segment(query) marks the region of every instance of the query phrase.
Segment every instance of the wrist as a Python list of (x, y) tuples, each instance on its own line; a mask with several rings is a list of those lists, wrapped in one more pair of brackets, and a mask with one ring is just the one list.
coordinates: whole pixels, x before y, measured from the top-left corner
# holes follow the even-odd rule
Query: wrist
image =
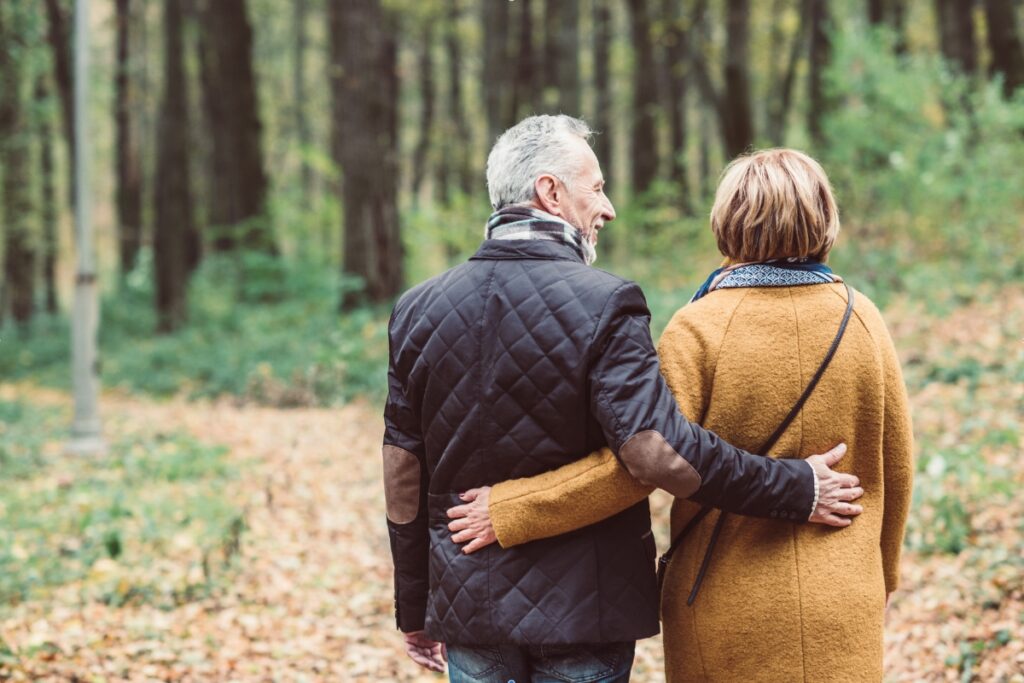
[(811, 463), (806, 461), (812, 472), (813, 484), (813, 498), (810, 512), (808, 518), (809, 519), (814, 516), (816, 510), (820, 499), (820, 481), (817, 472)]

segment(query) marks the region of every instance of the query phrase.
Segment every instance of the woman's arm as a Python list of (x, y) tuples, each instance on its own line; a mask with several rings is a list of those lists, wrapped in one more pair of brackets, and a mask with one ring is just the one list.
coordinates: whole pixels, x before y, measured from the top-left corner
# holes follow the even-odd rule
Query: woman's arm
[[(569, 532), (599, 522), (627, 509), (649, 495), (653, 488), (638, 481), (620, 464), (610, 449), (605, 448), (558, 469), (532, 477), (502, 482), (489, 489), (481, 502), (472, 501), (449, 511), (449, 516), (456, 520), (449, 525), (455, 542), (473, 541), (465, 549), (472, 553), (494, 538), (504, 548)], [(707, 346), (702, 337), (703, 332), (681, 310), (667, 326), (658, 347), (661, 372), (684, 414), (697, 419), (703, 417), (707, 383), (710, 375), (706, 370)], [(469, 497), (475, 500), (480, 492), (474, 491)], [(716, 318), (708, 324), (714, 328), (718, 323)]]
[(881, 545), (886, 592), (891, 593), (898, 587), (900, 575), (899, 566), (905, 527), (911, 499), (913, 472), (913, 435), (908, 397), (899, 362), (892, 340), (883, 323), (879, 334), (885, 382), (883, 441), (884, 508), (882, 528)]

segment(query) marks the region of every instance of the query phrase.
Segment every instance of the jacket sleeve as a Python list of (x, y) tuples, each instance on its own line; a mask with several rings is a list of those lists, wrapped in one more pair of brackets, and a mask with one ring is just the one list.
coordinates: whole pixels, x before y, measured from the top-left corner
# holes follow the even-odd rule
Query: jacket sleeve
[(898, 358), (890, 336), (884, 328), (879, 332), (885, 384), (883, 430), (883, 511), (881, 546), (886, 593), (892, 592), (898, 587), (900, 575), (899, 567), (905, 527), (911, 499), (913, 472), (913, 437), (909, 402)]
[(591, 410), (603, 428), (609, 445), (625, 468), (640, 482), (665, 489), (676, 496), (739, 514), (804, 522), (810, 517), (814, 500), (815, 475), (809, 464), (801, 460), (765, 458), (738, 449), (683, 416), (662, 376), (649, 328), (650, 315), (643, 295), (636, 283), (625, 283), (612, 295), (598, 324), (593, 344), (590, 377)]
[(392, 317), (388, 378), (388, 396), (384, 411), (385, 431), (382, 454), (387, 523), (394, 568), (396, 621), (399, 629), (405, 632), (420, 630), (424, 627), (428, 589), (428, 551), (429, 547), (427, 505), (428, 478), (418, 409), (409, 396), (407, 382), (396, 359), (399, 353), (393, 332), (394, 322)]
[(492, 487), (488, 506), (489, 514), (499, 544), (505, 549), (526, 542), (560, 535), (598, 522), (625, 510), (647, 497), (654, 488), (638, 481), (621, 466), (610, 449), (605, 448), (557, 469), (527, 478), (506, 481)]

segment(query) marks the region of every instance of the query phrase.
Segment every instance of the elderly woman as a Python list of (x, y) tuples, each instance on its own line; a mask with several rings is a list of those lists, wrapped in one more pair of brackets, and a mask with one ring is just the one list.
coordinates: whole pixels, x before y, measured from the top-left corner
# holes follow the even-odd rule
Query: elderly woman
[[(878, 310), (863, 294), (853, 292), (824, 264), (839, 232), (838, 210), (827, 178), (819, 163), (799, 152), (780, 148), (737, 158), (724, 172), (711, 214), (711, 227), (726, 261), (667, 325), (659, 345), (662, 373), (685, 415), (736, 445), (756, 452), (782, 424), (823, 363), (846, 313), (846, 327), (816, 386), (770, 450), (771, 457), (802, 458), (845, 440), (850, 452), (840, 467), (857, 475), (864, 489), (863, 514), (846, 530), (777, 519), (756, 519), (705, 511), (688, 500), (675, 500), (671, 516), (672, 538), (688, 531), (667, 566), (662, 601), (666, 674), (668, 681), (880, 681), (883, 676), (883, 616), (888, 597), (898, 586), (900, 550), (911, 492), (912, 434), (906, 393), (893, 343)], [(468, 504), (452, 510), (452, 517), (483, 519), (484, 525), (457, 518), (451, 525), (457, 542), (490, 538), (485, 511), (500, 545), (507, 547), (581, 528), (627, 508), (651, 490), (635, 482), (607, 450), (545, 474), (466, 493)]]

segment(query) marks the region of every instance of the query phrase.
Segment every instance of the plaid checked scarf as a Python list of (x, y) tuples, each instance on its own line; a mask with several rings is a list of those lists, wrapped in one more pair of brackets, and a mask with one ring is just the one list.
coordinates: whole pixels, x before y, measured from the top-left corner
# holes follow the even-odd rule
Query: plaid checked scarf
[(788, 259), (775, 259), (758, 263), (744, 263), (725, 266), (713, 271), (693, 296), (691, 302), (701, 298), (715, 289), (749, 287), (777, 287), (839, 282), (844, 281), (825, 264), (805, 258), (790, 258)]
[(485, 232), (486, 239), (505, 240), (521, 240), (538, 239), (563, 242), (570, 245), (579, 255), (587, 265), (592, 265), (596, 260), (596, 250), (589, 240), (583, 238), (577, 228), (558, 217), (533, 207), (509, 206), (494, 212), (487, 221)]

